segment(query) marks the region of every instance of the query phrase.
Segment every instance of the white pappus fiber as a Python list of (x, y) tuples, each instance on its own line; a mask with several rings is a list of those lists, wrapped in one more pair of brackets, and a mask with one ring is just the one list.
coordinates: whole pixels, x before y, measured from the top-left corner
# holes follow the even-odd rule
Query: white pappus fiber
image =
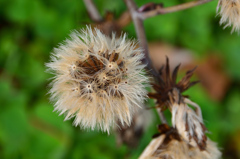
[(220, 16), (221, 14), (220, 25), (225, 24), (224, 28), (231, 26), (232, 26), (232, 31), (230, 32), (237, 31), (240, 29), (240, 0), (219, 0), (217, 8), (217, 12), (219, 11)]
[(136, 46), (136, 42), (126, 39), (126, 34), (123, 34), (120, 38), (116, 38), (114, 33), (111, 38), (106, 36), (97, 29), (92, 29), (88, 27), (88, 28), (79, 32), (74, 30), (70, 35), (71, 38), (66, 40), (66, 41), (53, 51), (50, 62), (46, 64), (49, 71), (55, 75), (49, 92), (51, 95), (51, 100), (55, 102), (55, 110), (59, 111), (62, 114), (66, 114), (65, 120), (75, 117), (74, 124), (75, 126), (79, 125), (81, 128), (100, 129), (109, 133), (110, 128), (115, 124), (118, 123), (130, 125), (134, 111), (141, 106), (147, 95), (145, 88), (148, 78), (144, 75), (143, 70), (145, 66), (141, 62), (141, 60), (144, 56), (141, 49)]
[[(201, 143), (203, 139), (204, 141), (205, 131), (202, 126), (203, 124), (202, 118), (196, 115), (196, 113), (184, 103), (183, 105), (183, 103), (179, 105), (177, 104), (173, 104), (172, 107), (172, 123), (173, 127), (177, 129), (179, 133), (179, 135), (180, 133), (185, 141), (186, 141), (191, 145), (195, 147), (197, 147), (198, 143)], [(197, 137), (195, 139), (195, 141), (193, 137)]]
[(192, 147), (188, 145), (185, 141), (180, 141), (173, 139), (166, 145), (161, 145), (157, 151), (155, 153), (151, 159), (220, 159), (221, 157), (221, 153), (218, 149), (215, 143), (209, 139), (208, 138), (207, 143), (206, 150), (201, 151), (198, 147)]

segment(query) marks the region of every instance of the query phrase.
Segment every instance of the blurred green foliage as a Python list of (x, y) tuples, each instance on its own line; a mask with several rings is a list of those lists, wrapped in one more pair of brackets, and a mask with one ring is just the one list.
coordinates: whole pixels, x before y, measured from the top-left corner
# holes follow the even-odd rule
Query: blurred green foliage
[[(117, 148), (114, 135), (109, 136), (100, 132), (91, 132), (81, 131), (79, 127), (72, 126), (72, 121), (67, 121), (63, 122), (64, 118), (53, 111), (53, 104), (48, 101), (47, 88), (51, 75), (45, 73), (45, 68), (44, 64), (49, 60), (49, 56), (52, 49), (65, 39), (71, 30), (81, 28), (91, 22), (88, 16), (85, 6), (81, 0), (14, 0), (10, 1), (4, 0), (0, 0), (0, 109), (0, 158), (32, 158), (36, 159), (45, 158), (57, 159), (64, 158), (97, 158), (101, 159), (114, 158), (137, 158), (151, 139), (151, 136), (156, 132), (155, 127), (159, 121), (154, 121), (144, 134), (137, 148), (130, 149), (124, 145)], [(225, 159), (236, 158), (240, 158), (240, 88), (239, 90), (240, 82), (240, 63), (240, 38), (237, 33), (231, 34), (229, 28), (222, 30), (223, 27), (218, 25), (219, 17), (216, 17), (216, 10), (217, 0), (209, 3), (183, 11), (154, 17), (146, 20), (144, 24), (145, 26), (147, 37), (149, 41), (163, 41), (179, 47), (187, 48), (193, 51), (195, 56), (200, 59), (212, 53), (216, 54), (224, 59), (223, 63), (224, 69), (233, 83), (227, 93), (226, 97), (221, 101), (216, 102), (211, 99), (201, 85), (192, 88), (186, 93), (191, 95), (191, 99), (200, 105), (202, 109), (207, 128), (212, 132), (209, 136), (212, 140), (217, 141), (222, 149)], [(95, 0), (96, 4), (103, 16), (106, 11), (114, 12), (117, 17), (126, 10), (125, 4), (120, 0), (115, 1), (109, 0)], [(163, 2), (165, 6), (170, 6), (181, 3), (186, 2), (186, 0), (174, 0), (168, 1), (152, 0), (136, 1), (139, 6), (149, 2)], [(124, 28), (130, 37), (136, 37), (134, 27), (131, 23), (130, 25)]]

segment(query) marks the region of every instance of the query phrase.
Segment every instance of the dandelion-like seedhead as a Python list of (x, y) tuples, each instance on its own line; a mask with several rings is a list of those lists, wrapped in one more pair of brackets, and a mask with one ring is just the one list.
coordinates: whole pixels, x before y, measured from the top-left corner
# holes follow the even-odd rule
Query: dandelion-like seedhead
[(126, 39), (126, 34), (117, 39), (113, 33), (112, 38), (105, 36), (100, 30), (88, 28), (79, 32), (75, 31), (70, 34), (70, 38), (53, 51), (50, 62), (46, 64), (49, 69), (55, 76), (49, 92), (51, 95), (51, 100), (55, 101), (55, 110), (66, 114), (65, 120), (75, 117), (74, 124), (75, 126), (79, 125), (83, 128), (100, 129), (109, 133), (111, 126), (117, 123), (131, 125), (132, 116), (137, 107), (141, 107), (142, 104), (147, 94), (144, 83), (148, 81), (147, 77), (142, 73), (145, 66), (141, 62), (141, 60), (144, 56), (141, 49), (137, 48), (136, 42)]
[(166, 137), (161, 145), (155, 152), (153, 155), (155, 158), (162, 159), (218, 159), (221, 157), (221, 153), (218, 149), (215, 143), (208, 139), (206, 145), (206, 149), (203, 151), (202, 151), (196, 147), (193, 147), (183, 140), (182, 141), (181, 136), (175, 136), (178, 134), (170, 134), (172, 133), (168, 134), (167, 133)]
[(232, 26), (232, 31), (230, 32), (238, 31), (240, 28), (240, 0), (219, 0), (217, 8), (217, 12), (219, 11), (220, 16), (221, 14), (220, 25), (225, 24), (224, 28), (231, 26)]
[(216, 143), (212, 142), (209, 138), (207, 141), (205, 150), (201, 150), (196, 147), (194, 147), (184, 140), (182, 137), (175, 128), (171, 127), (171, 128), (164, 124), (160, 125), (159, 125), (158, 129), (160, 133), (155, 135), (155, 136), (152, 141), (149, 145), (145, 150), (141, 156), (140, 159), (218, 159), (221, 157), (221, 153), (218, 149)]

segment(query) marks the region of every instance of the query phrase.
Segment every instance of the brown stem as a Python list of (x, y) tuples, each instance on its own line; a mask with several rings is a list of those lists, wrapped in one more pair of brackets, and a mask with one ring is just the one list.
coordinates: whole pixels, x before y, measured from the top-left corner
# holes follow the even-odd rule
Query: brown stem
[[(135, 27), (136, 33), (140, 43), (140, 46), (143, 50), (145, 57), (142, 62), (147, 64), (147, 67), (154, 77), (158, 80), (160, 80), (157, 72), (154, 67), (153, 68), (152, 62), (149, 56), (149, 53), (147, 41), (143, 24), (143, 20), (141, 19), (137, 16), (138, 12), (137, 11), (137, 7), (133, 0), (125, 0), (125, 2), (129, 10)], [(160, 110), (159, 112), (159, 116), (162, 122), (162, 123), (166, 123), (166, 119), (164, 115)]]
[(90, 18), (95, 22), (101, 22), (102, 20), (102, 18), (95, 5), (92, 0), (84, 0), (85, 5), (88, 11)]
[(211, 1), (213, 0), (195, 0), (197, 1), (193, 1), (189, 2), (174, 6), (165, 8), (159, 7), (161, 6), (157, 6), (153, 9), (148, 11), (141, 12), (138, 12), (138, 17), (142, 19), (146, 19), (160, 14), (164, 14), (178, 11), (183, 10), (206, 3)]
[(161, 124), (168, 124), (168, 123), (162, 111), (160, 110), (162, 109), (158, 110), (157, 110), (159, 117), (161, 121)]
[(137, 7), (133, 0), (125, 0), (125, 4), (126, 3), (129, 10), (135, 27), (136, 33), (140, 43), (140, 47), (142, 48), (145, 55), (145, 58), (143, 59), (143, 63), (146, 63), (149, 70), (153, 75), (154, 76), (157, 78), (159, 77), (157, 72), (154, 67), (153, 68), (152, 62), (149, 56), (148, 44), (147, 43), (145, 32), (143, 24), (143, 20), (138, 17)]

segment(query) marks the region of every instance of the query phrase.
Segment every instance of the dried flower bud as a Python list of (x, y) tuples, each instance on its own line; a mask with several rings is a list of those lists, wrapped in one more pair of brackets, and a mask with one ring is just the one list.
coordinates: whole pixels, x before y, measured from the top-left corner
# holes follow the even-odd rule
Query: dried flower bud
[[(199, 108), (198, 110), (199, 114), (198, 114), (186, 104), (193, 103), (188, 100), (190, 99), (184, 98), (182, 102), (182, 100), (177, 89), (174, 89), (170, 95), (171, 100), (170, 109), (172, 113), (172, 126), (178, 130), (178, 132), (186, 142), (190, 144), (191, 146), (196, 147), (198, 146), (200, 150), (204, 150), (206, 147), (207, 138), (205, 134), (206, 129), (203, 123), (201, 112), (201, 110), (198, 106), (197, 108)], [(196, 103), (191, 105), (196, 106)]]
[(220, 25), (225, 24), (224, 28), (231, 26), (232, 26), (232, 30), (231, 33), (240, 29), (240, 1), (238, 0), (219, 0), (217, 8), (217, 13), (219, 10), (219, 14), (221, 15)]
[[(149, 97), (157, 100), (158, 107), (163, 111), (168, 108), (172, 114), (172, 123), (173, 127), (177, 129), (182, 138), (192, 146), (197, 147), (203, 151), (206, 147), (207, 138), (205, 134), (206, 129), (203, 123), (201, 110), (199, 106), (195, 103), (190, 101), (187, 97), (180, 94), (199, 81), (190, 82), (190, 79), (193, 74), (194, 69), (187, 72), (185, 76), (176, 84), (177, 73), (180, 65), (175, 68), (171, 77), (170, 72), (168, 57), (165, 68), (165, 71), (163, 70), (164, 66), (159, 72), (159, 79), (158, 84), (153, 84), (156, 93), (149, 93)], [(196, 108), (196, 112), (191, 108), (186, 104), (189, 104)]]
[[(190, 144), (183, 139), (181, 135), (179, 135), (177, 130), (173, 128), (170, 128), (165, 126), (167, 125), (160, 125), (159, 127), (161, 133), (157, 137), (153, 138), (153, 139), (141, 155), (139, 159), (218, 159), (221, 157), (221, 153), (218, 149), (215, 143), (213, 142), (209, 139), (207, 139), (206, 148), (205, 150), (201, 150), (196, 147), (191, 146)], [(165, 130), (161, 132), (161, 129), (164, 128)], [(166, 128), (168, 128), (168, 130), (166, 130)]]
[(89, 28), (80, 32), (76, 31), (72, 32), (70, 36), (71, 38), (67, 40), (57, 48), (54, 49), (51, 58), (51, 62), (47, 63), (48, 69), (56, 75), (52, 83), (52, 87), (49, 92), (51, 95), (51, 100), (55, 101), (55, 110), (66, 114), (65, 120), (75, 117), (74, 126), (80, 125), (83, 128), (98, 128), (109, 133), (110, 127), (114, 124), (118, 123), (130, 125), (134, 111), (137, 107), (141, 107), (142, 103), (146, 96), (146, 91), (143, 83), (147, 83), (147, 78), (143, 74), (143, 70), (145, 66), (140, 62), (144, 55), (143, 56), (141, 49), (137, 48), (135, 42), (126, 39), (126, 34), (119, 38), (116, 38), (114, 33), (111, 39), (103, 34), (97, 29), (93, 30)]
[(160, 80), (155, 83), (152, 84), (154, 89), (157, 92), (153, 93), (149, 93), (148, 95), (149, 97), (157, 100), (157, 108), (159, 108), (163, 111), (168, 108), (170, 103), (169, 92), (170, 92), (175, 88), (181, 93), (183, 92), (192, 86), (198, 83), (200, 81), (196, 81), (190, 82), (190, 80), (192, 76), (195, 69), (195, 68), (191, 70), (187, 71), (186, 75), (178, 82), (176, 82), (178, 70), (179, 70), (180, 64), (178, 66), (177, 65), (170, 76), (169, 58), (166, 58), (166, 65), (162, 67), (159, 71), (159, 78)]

